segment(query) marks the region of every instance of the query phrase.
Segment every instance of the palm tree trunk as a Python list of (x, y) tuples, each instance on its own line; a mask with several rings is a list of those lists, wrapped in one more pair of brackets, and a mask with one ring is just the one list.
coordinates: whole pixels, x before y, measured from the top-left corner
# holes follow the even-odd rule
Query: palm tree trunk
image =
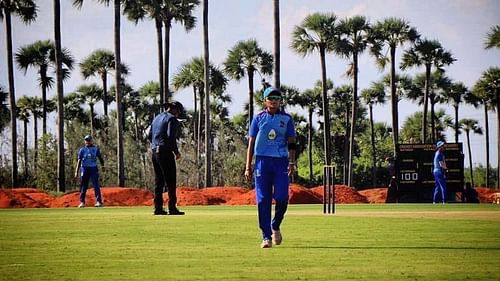
[(64, 97), (62, 65), (61, 34), (60, 27), (60, 0), (54, 0), (54, 28), (56, 69), (56, 75), (58, 110), (58, 123), (58, 177), (57, 192), (65, 192), (65, 168), (64, 145)]
[(12, 44), (12, 40), (11, 17), (10, 13), (5, 8), (5, 18), (6, 34), (7, 56), (8, 71), (9, 89), (9, 100), (11, 108), (10, 112), (11, 138), (11, 155), (12, 161), (11, 180), (11, 184), (13, 188), (18, 187), (18, 172), (17, 149), (17, 141), (16, 106), (15, 90), (14, 79), (14, 73)]
[(454, 125), (455, 129), (455, 143), (457, 143), (459, 142), (458, 138), (459, 140), (459, 105), (457, 104), (455, 105), (454, 105), (455, 123)]
[(101, 76), (103, 87), (103, 96), (102, 101), (103, 99), (103, 106), (104, 114), (107, 118), (108, 114), (108, 101), (107, 84), (107, 78), (106, 73), (102, 73)]
[(115, 59), (115, 67), (116, 71), (115, 80), (116, 93), (117, 119), (117, 148), (118, 170), (118, 187), (125, 187), (124, 151), (123, 142), (123, 118), (121, 91), (121, 66), (120, 33), (120, 11), (121, 13), (120, 4), (120, 0), (114, 0), (114, 37)]
[(472, 157), (470, 142), (470, 133), (467, 129), (466, 133), (468, 149), (470, 170), (471, 181), (471, 185), (472, 187), (476, 186), (474, 184), (473, 172), (473, 169), (472, 162), (473, 164)]
[[(42, 85), (42, 132), (44, 136), (47, 132), (47, 89), (45, 85)], [(43, 70), (41, 70), (41, 79), (42, 81), (46, 81), (47, 76), (46, 75), (46, 68)]]
[(435, 120), (435, 95), (434, 93), (430, 95), (431, 114), (431, 141), (432, 143), (436, 143), (436, 139)]
[(28, 143), (27, 145), (28, 137), (28, 121), (24, 121), (23, 124), (23, 145), (24, 165), (24, 183), (26, 183), (26, 180), (28, 176)]
[(430, 80), (431, 66), (430, 64), (426, 64), (426, 70), (425, 77), (426, 75), (425, 84), (424, 101), (424, 105), (422, 123), (422, 143), (426, 143), (427, 141), (427, 114), (428, 106), (429, 88)]
[(203, 30), (204, 52), (204, 75), (205, 97), (205, 109), (206, 107), (205, 116), (205, 151), (206, 149), (205, 158), (205, 187), (209, 187), (212, 186), (211, 159), (211, 140), (210, 117), (210, 86), (209, 49), (208, 19), (208, 0), (203, 0)]
[(349, 160), (348, 177), (349, 175), (348, 182), (348, 186), (352, 187), (353, 181), (352, 177), (353, 173), (352, 169), (353, 169), (354, 144), (354, 139), (356, 124), (357, 106), (358, 108), (357, 101), (357, 95), (358, 73), (358, 54), (354, 52), (353, 57), (353, 65), (354, 69), (353, 74), (353, 98), (352, 102), (351, 123), (350, 135), (349, 148)]
[(254, 95), (253, 97), (254, 91), (254, 86), (253, 82), (254, 76), (254, 70), (252, 69), (248, 69), (248, 85), (249, 89), (248, 96), (249, 104), (248, 113), (249, 117), (248, 124), (248, 129), (253, 119), (254, 109)]
[(373, 113), (373, 105), (371, 104), (370, 103), (369, 108), (370, 119), (371, 135), (372, 155), (372, 186), (376, 186), (376, 155), (375, 136), (374, 128)]
[(350, 112), (348, 106), (346, 106), (345, 113), (345, 120), (344, 129), (345, 129), (343, 153), (343, 184), (347, 186), (348, 180), (348, 172), (349, 152), (349, 134), (350, 136), (349, 129), (350, 120), (349, 116)]
[(201, 163), (200, 158), (201, 152), (201, 148), (202, 136), (203, 128), (202, 123), (203, 125), (204, 109), (204, 97), (205, 93), (204, 92), (204, 88), (199, 87), (201, 88), (198, 89), (199, 93), (199, 108), (200, 106), (198, 117), (198, 129), (197, 138), (198, 136), (197, 143), (197, 153), (198, 157), (196, 159), (196, 165), (197, 173), (196, 171), (197, 183), (197, 187), (200, 188), (201, 186), (201, 178), (200, 180), (201, 174), (200, 175)]
[(485, 178), (486, 187), (489, 187), (489, 179), (490, 173), (489, 175), (490, 160), (489, 145), (490, 147), (489, 138), (489, 129), (488, 112), (487, 103), (488, 102), (484, 101), (485, 125), (485, 129), (486, 145), (486, 180)]
[(497, 122), (497, 189), (500, 189), (500, 93), (496, 87), (495, 90), (496, 102)]
[(90, 121), (91, 121), (90, 123), (91, 127), (90, 134), (93, 135), (94, 135), (94, 106), (93, 104), (89, 104), (90, 110)]
[(273, 0), (274, 14), (273, 13), (274, 25), (274, 81), (275, 87), (279, 89), (280, 87), (280, 15), (279, 0)]
[(164, 22), (164, 33), (165, 31), (164, 38), (164, 61), (163, 68), (164, 72), (163, 81), (164, 91), (163, 96), (164, 96), (163, 100), (165, 103), (170, 101), (169, 79), (169, 71), (170, 49), (170, 38), (171, 20), (169, 19)]
[(159, 77), (160, 93), (159, 91), (160, 99), (160, 110), (161, 112), (163, 107), (164, 101), (164, 95), (163, 97), (164, 89), (164, 83), (163, 76), (164, 78), (163, 67), (163, 48), (162, 27), (162, 21), (158, 19), (155, 19), (156, 33), (157, 38), (158, 58), (158, 69)]
[(397, 159), (397, 145), (399, 141), (398, 106), (398, 98), (397, 94), (396, 89), (395, 57), (396, 47), (391, 45), (390, 51), (391, 65), (390, 73), (391, 95), (391, 108), (392, 122), (393, 142), (394, 146), (393, 147), (393, 153), (394, 159)]
[(327, 93), (327, 83), (326, 68), (325, 51), (325, 47), (321, 46), (319, 50), (320, 52), (321, 75), (322, 83), (322, 107), (324, 119), (323, 127), (324, 135), (324, 143), (325, 165), (331, 165), (331, 158), (330, 135), (330, 122), (329, 107), (329, 103)]
[(312, 125), (313, 119), (312, 121), (313, 116), (313, 112), (312, 108), (310, 108), (308, 114), (309, 115), (308, 118), (309, 123), (308, 126), (308, 154), (309, 174), (309, 183), (312, 187), (313, 181), (313, 170), (312, 151)]
[(195, 152), (195, 163), (197, 168), (198, 163), (200, 147), (199, 138), (199, 128), (198, 109), (197, 90), (196, 86), (193, 85), (193, 93), (194, 107), (193, 124), (193, 128), (194, 132), (193, 137), (194, 135), (193, 141), (196, 145)]
[(36, 175), (37, 171), (38, 150), (38, 123), (37, 118), (34, 114), (34, 160), (33, 164), (34, 162), (33, 168), (34, 166), (34, 173), (32, 174)]

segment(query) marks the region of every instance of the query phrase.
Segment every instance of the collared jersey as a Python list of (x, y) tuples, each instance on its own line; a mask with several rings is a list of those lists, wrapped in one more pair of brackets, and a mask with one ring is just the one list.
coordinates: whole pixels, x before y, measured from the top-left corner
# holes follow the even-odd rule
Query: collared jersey
[(439, 163), (441, 161), (445, 161), (445, 157), (443, 152), (439, 150), (438, 149), (435, 153), (434, 159), (433, 163), (434, 167), (433, 171), (436, 172), (441, 171), (442, 168), (441, 167)]
[(162, 112), (154, 118), (151, 127), (151, 137), (152, 135), (151, 144), (151, 148), (154, 149), (155, 147), (162, 146), (166, 147), (167, 149), (178, 153), (177, 142), (176, 143), (177, 137), (178, 121), (175, 116), (168, 112)]
[(253, 118), (249, 131), (249, 137), (255, 137), (255, 156), (282, 157), (288, 157), (288, 138), (296, 136), (293, 120), (291, 116), (283, 111), (279, 111), (274, 114), (270, 114), (267, 110), (260, 113)]
[(92, 145), (88, 146), (85, 146), (80, 148), (78, 155), (78, 159), (82, 161), (81, 167), (97, 167), (97, 159), (102, 156), (101, 155), (100, 149), (96, 146)]

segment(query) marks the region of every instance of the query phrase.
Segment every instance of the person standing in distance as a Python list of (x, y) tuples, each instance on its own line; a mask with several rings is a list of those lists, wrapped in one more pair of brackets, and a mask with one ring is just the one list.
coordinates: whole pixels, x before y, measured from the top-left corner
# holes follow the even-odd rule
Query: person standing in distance
[[(246, 180), (251, 180), (253, 173), (255, 177), (255, 185), (259, 224), (262, 234), (261, 248), (271, 248), (273, 244), (278, 245), (282, 244), (282, 235), (280, 229), (288, 204), (289, 182), (289, 176), (293, 174), (295, 170), (296, 133), (292, 117), (280, 109), (281, 93), (277, 88), (267, 87), (263, 94), (265, 101), (265, 110), (254, 117), (249, 128), (249, 141), (247, 151), (245, 174)], [(274, 217), (271, 221), (273, 197), (276, 203)], [(255, 173), (252, 169), (252, 161), (255, 154)]]
[(444, 151), (444, 147), (445, 143), (442, 141), (438, 141), (436, 145), (437, 149), (435, 153), (433, 164), (433, 173), (435, 180), (435, 187), (433, 197), (433, 204), (436, 204), (439, 192), (441, 195), (442, 204), (446, 204), (446, 195), (447, 191), (446, 182), (446, 173), (447, 169), (448, 169), (446, 165)]
[(77, 206), (80, 208), (84, 208), (87, 189), (88, 189), (89, 180), (91, 178), (94, 189), (96, 200), (95, 207), (103, 207), (103, 203), (99, 183), (99, 176), (97, 164), (97, 159), (99, 159), (102, 168), (104, 169), (104, 161), (101, 154), (99, 147), (95, 146), (91, 135), (87, 135), (84, 137), (85, 145), (79, 149), (78, 156), (78, 160), (77, 165), (75, 171), (75, 178), (77, 178), (80, 171), (80, 204)]
[[(177, 136), (179, 125), (177, 118), (184, 114), (184, 107), (179, 101), (165, 104), (166, 111), (161, 113), (154, 118), (151, 125), (151, 139), (152, 159), (155, 175), (154, 206), (154, 215), (184, 215), (185, 213), (177, 209), (176, 182), (176, 160), (180, 159), (181, 155), (177, 146)], [(168, 191), (169, 200), (168, 203), (168, 214), (163, 208), (163, 193), (166, 187)]]

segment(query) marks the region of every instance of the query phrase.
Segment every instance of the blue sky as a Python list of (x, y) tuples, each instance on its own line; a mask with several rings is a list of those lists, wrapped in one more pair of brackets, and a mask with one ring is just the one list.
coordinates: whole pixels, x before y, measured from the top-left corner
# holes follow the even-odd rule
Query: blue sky
[[(311, 88), (320, 77), (319, 55), (315, 54), (303, 58), (297, 55), (289, 48), (292, 30), (308, 15), (315, 12), (331, 12), (342, 18), (357, 15), (364, 15), (373, 23), (388, 17), (396, 17), (406, 19), (426, 38), (439, 40), (444, 48), (450, 51), (457, 60), (454, 64), (446, 68), (446, 72), (453, 80), (462, 82), (471, 88), (485, 69), (492, 66), (500, 67), (500, 50), (484, 50), (484, 37), (491, 27), (500, 24), (500, 0), (423, 0), (419, 1), (405, 0), (342, 1), (320, 0), (281, 0), (281, 83), (296, 87), (302, 90)], [(229, 50), (240, 40), (255, 38), (262, 48), (272, 53), (273, 45), (272, 0), (210, 0), (209, 5), (209, 15), (210, 57), (213, 64), (221, 66)], [(67, 47), (78, 62), (98, 48), (113, 50), (113, 10), (90, 0), (85, 1), (82, 9), (78, 10), (71, 5), (71, 1), (61, 1), (63, 47)], [(130, 67), (131, 73), (126, 80), (137, 89), (148, 81), (157, 80), (157, 55), (155, 29), (152, 21), (144, 21), (136, 25), (122, 17), (121, 39), (122, 60)], [(202, 55), (202, 43), (201, 9), (197, 9), (195, 15), (198, 19), (198, 26), (189, 33), (185, 33), (184, 28), (178, 25), (173, 26), (171, 36), (171, 51), (170, 77), (177, 72), (178, 67), (193, 57)], [(35, 41), (53, 38), (52, 0), (39, 0), (40, 11), (37, 21), (27, 27), (17, 19), (13, 19), (13, 45), (14, 51)], [(384, 75), (374, 64), (373, 58), (364, 53), (360, 58), (359, 88), (364, 89)], [(17, 97), (24, 95), (40, 95), (36, 80), (36, 71), (31, 69), (26, 72), (15, 71)], [(328, 54), (327, 59), (327, 74), (336, 86), (351, 83), (344, 74), (349, 61)], [(231, 81), (226, 92), (232, 96), (233, 102), (230, 106), (230, 114), (236, 114), (242, 110), (247, 93), (247, 80)], [(5, 43), (5, 28), (2, 21), (0, 32), (0, 85), (7, 87)], [(472, 135), (473, 163), (485, 163), (485, 137)], [(65, 92), (71, 92), (84, 83), (100, 82), (95, 79), (84, 81), (77, 66), (64, 86)], [(496, 117), (492, 112), (489, 117), (492, 165), (496, 165)], [(422, 109), (416, 103), (400, 102), (400, 125), (411, 114)], [(460, 118), (475, 118), (484, 126), (484, 114), (482, 110), (465, 107), (460, 111)], [(376, 121), (390, 123), (389, 107), (377, 106), (374, 111)], [(190, 90), (177, 92), (174, 97), (191, 109), (193, 101)], [(421, 73), (424, 69), (414, 69), (409, 74)], [(452, 115), (452, 109), (446, 106), (437, 106), (445, 109)], [(448, 130), (448, 140), (453, 140), (453, 132)], [(401, 55), (406, 46), (397, 50), (397, 56)], [(259, 85), (260, 78), (256, 77), (255, 84)], [(50, 90), (49, 96), (54, 95), (54, 90)]]

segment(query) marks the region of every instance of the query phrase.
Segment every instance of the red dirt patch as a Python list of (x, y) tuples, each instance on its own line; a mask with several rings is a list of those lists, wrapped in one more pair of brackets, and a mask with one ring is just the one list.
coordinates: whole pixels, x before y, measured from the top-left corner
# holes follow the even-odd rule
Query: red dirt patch
[[(335, 185), (335, 203), (342, 203), (346, 204), (351, 203), (368, 203), (368, 201), (366, 197), (362, 195), (352, 188), (344, 185)], [(323, 185), (312, 188), (311, 190), (319, 196), (322, 196), (319, 198), (323, 198), (324, 189)]]
[(373, 189), (368, 189), (360, 191), (358, 192), (366, 198), (369, 203), (385, 203), (387, 196), (387, 188), (371, 188)]

